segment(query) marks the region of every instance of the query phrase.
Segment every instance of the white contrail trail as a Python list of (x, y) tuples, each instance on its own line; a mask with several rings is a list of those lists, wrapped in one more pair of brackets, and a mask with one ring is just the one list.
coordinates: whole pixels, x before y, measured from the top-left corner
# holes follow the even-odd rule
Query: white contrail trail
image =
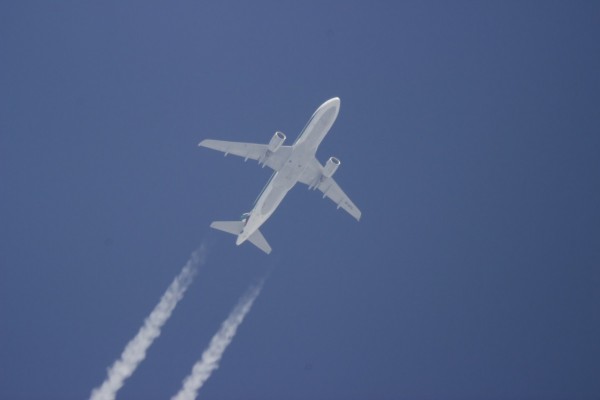
[(256, 286), (250, 288), (222, 324), (219, 330), (213, 337), (208, 347), (203, 353), (200, 360), (194, 365), (191, 373), (184, 379), (182, 389), (170, 400), (195, 400), (199, 390), (211, 375), (213, 371), (219, 367), (219, 362), (225, 350), (232, 340), (238, 327), (242, 323), (244, 318), (251, 308), (255, 300), (260, 293), (265, 280), (261, 280)]
[(124, 381), (131, 376), (140, 363), (145, 359), (146, 352), (155, 339), (160, 335), (161, 329), (171, 315), (176, 306), (193, 280), (199, 266), (205, 262), (206, 249), (203, 244), (199, 249), (195, 251), (163, 295), (158, 303), (147, 318), (135, 337), (128, 343), (120, 357), (107, 371), (107, 377), (103, 383), (92, 391), (90, 400), (114, 400), (118, 391), (124, 384)]

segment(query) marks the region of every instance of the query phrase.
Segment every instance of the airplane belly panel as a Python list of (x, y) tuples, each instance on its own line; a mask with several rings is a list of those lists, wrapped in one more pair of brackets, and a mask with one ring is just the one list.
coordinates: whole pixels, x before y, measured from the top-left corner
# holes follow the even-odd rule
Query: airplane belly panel
[(288, 190), (285, 185), (279, 185), (273, 184), (269, 191), (264, 196), (264, 200), (260, 208), (260, 212), (263, 216), (267, 216), (271, 215), (286, 195)]
[(249, 159), (257, 160), (263, 166), (271, 168), (274, 172), (254, 202), (252, 210), (242, 216), (242, 221), (217, 221), (211, 224), (213, 228), (237, 235), (236, 244), (240, 244), (247, 240), (265, 252), (270, 254), (271, 248), (259, 229), (274, 212), (290, 190), (299, 182), (309, 185), (309, 188), (317, 188), (323, 193), (323, 197), (328, 197), (358, 220), (362, 214), (331, 177), (332, 170), (324, 168), (315, 157), (317, 149), (335, 121), (338, 115), (340, 104), (339, 98), (334, 97), (321, 105), (314, 113), (292, 146), (282, 146), (285, 135), (279, 133), (267, 144), (248, 143), (206, 139), (200, 142), (200, 146)]

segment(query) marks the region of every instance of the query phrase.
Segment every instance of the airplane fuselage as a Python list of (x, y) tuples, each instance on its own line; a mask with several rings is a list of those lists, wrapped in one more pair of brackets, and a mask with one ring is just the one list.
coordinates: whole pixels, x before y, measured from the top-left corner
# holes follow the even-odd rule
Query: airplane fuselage
[(296, 141), (293, 145), (290, 155), (281, 168), (276, 171), (261, 193), (247, 219), (244, 227), (236, 241), (238, 245), (247, 240), (274, 212), (289, 191), (295, 186), (307, 165), (314, 157), (319, 146), (335, 121), (339, 111), (340, 101), (337, 97), (327, 101), (316, 110)]

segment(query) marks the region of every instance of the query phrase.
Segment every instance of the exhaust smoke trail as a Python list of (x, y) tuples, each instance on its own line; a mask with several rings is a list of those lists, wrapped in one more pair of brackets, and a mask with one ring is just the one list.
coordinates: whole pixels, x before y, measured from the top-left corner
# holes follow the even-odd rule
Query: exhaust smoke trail
[(220, 360), (223, 354), (235, 335), (236, 331), (251, 308), (254, 302), (260, 293), (264, 282), (264, 278), (255, 286), (250, 288), (222, 324), (219, 330), (213, 337), (209, 345), (202, 355), (200, 360), (194, 365), (191, 373), (184, 379), (182, 389), (170, 400), (192, 400), (196, 399), (198, 392), (202, 386), (208, 379), (214, 370), (218, 368)]
[(113, 400), (126, 379), (130, 377), (146, 356), (146, 352), (153, 342), (160, 334), (163, 326), (169, 318), (177, 304), (182, 298), (195, 276), (199, 266), (205, 263), (206, 249), (203, 244), (198, 250), (194, 251), (180, 272), (169, 286), (136, 335), (126, 346), (120, 357), (107, 371), (107, 377), (103, 383), (92, 391), (90, 400)]

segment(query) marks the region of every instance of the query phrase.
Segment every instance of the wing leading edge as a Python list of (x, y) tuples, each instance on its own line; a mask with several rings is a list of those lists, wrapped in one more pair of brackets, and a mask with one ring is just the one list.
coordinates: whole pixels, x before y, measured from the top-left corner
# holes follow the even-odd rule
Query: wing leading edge
[(255, 160), (264, 166), (265, 165), (274, 170), (279, 171), (291, 153), (291, 146), (280, 146), (275, 152), (271, 152), (268, 145), (264, 144), (224, 141), (219, 140), (205, 139), (197, 145), (222, 152), (226, 155), (231, 154), (244, 158), (246, 160), (250, 159)]
[[(224, 141), (219, 140), (205, 139), (197, 145), (222, 152), (226, 155), (231, 154), (247, 159), (257, 160), (260, 164), (267, 166), (275, 171), (279, 171), (289, 157), (292, 151), (292, 146), (280, 146), (275, 152), (271, 152), (268, 145), (251, 143)], [(357, 220), (361, 219), (361, 212), (358, 208), (343, 191), (333, 178), (324, 176), (324, 168), (315, 157), (308, 164), (298, 181), (307, 185), (311, 188), (318, 189), (323, 193), (323, 197), (329, 197), (337, 206), (337, 208), (342, 208)]]
[(361, 216), (361, 212), (357, 207), (344, 192), (332, 177), (325, 177), (323, 174), (324, 168), (315, 157), (313, 158), (301, 176), (299, 181), (307, 185), (311, 188), (318, 189), (323, 193), (323, 198), (328, 197), (337, 205), (337, 208), (342, 208), (357, 220), (360, 220)]

